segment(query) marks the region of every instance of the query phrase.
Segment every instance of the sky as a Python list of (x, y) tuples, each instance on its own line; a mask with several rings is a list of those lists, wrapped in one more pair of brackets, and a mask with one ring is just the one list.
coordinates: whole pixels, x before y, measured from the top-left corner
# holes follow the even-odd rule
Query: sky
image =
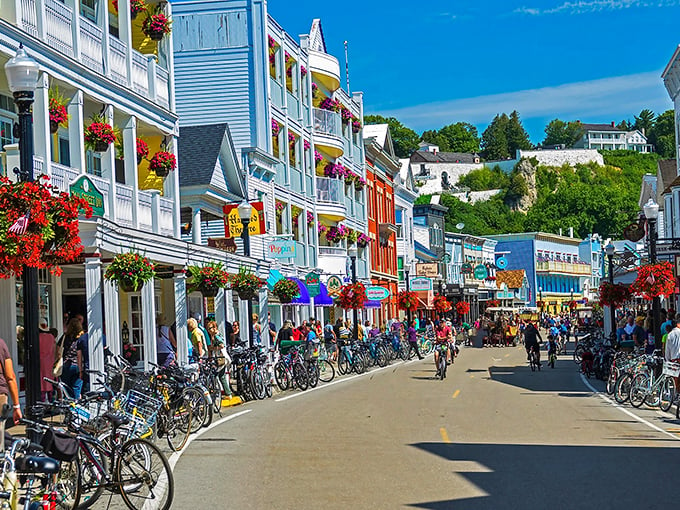
[(340, 60), (344, 82), (344, 41), (348, 42), (350, 90), (364, 92), (364, 113), (395, 117), (418, 133), (456, 122), (468, 122), (477, 126), (480, 135), (496, 114), (518, 111), (533, 143), (543, 141), (545, 125), (554, 118), (592, 123), (630, 120), (646, 107), (658, 114), (673, 107), (660, 76), (680, 42), (677, 24), (680, 19), (680, 0), (429, 0), (425, 2), (406, 2), (399, 0), (346, 0), (334, 3), (305, 0), (291, 2), (268, 0), (268, 11), (293, 38), (308, 31), (314, 18), (320, 17), (328, 51)]

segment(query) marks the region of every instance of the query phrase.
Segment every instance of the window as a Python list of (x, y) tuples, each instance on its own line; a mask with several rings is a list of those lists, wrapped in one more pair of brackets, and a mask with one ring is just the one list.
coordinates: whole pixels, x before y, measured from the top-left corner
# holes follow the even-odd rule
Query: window
[(80, 14), (94, 23), (97, 23), (97, 14), (98, 0), (80, 0)]
[(102, 175), (101, 155), (102, 154), (87, 150), (86, 155), (86, 169), (87, 173), (96, 176), (101, 177)]
[(66, 166), (70, 166), (70, 145), (69, 140), (65, 138), (59, 137), (58, 142), (58, 160), (57, 162), (61, 164)]
[(13, 121), (9, 117), (0, 116), (0, 150), (4, 150), (4, 146), (10, 144), (14, 143), (13, 132)]

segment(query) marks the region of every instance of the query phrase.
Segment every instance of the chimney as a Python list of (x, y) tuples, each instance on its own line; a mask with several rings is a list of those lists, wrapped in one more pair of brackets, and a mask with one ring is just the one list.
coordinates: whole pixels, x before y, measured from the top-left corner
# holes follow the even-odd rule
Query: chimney
[(574, 237), (574, 232), (573, 227), (569, 227), (569, 237), (572, 238)]
[(611, 123), (611, 127), (615, 127), (615, 123), (613, 120)]
[(559, 235), (561, 236), (563, 235), (563, 231), (562, 228), (559, 228)]

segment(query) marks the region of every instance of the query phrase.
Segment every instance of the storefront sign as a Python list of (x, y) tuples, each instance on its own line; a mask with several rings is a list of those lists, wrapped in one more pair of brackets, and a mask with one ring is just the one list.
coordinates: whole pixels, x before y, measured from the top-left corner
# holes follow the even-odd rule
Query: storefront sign
[(432, 279), (424, 277), (419, 277), (415, 278), (411, 278), (409, 283), (409, 287), (411, 291), (428, 291), (433, 289), (433, 284)]
[(496, 261), (496, 266), (499, 267), (497, 268), (502, 270), (505, 269), (507, 267), (508, 263), (507, 259), (505, 257), (501, 256)]
[[(240, 237), (242, 233), (243, 226), (237, 210), (238, 204), (228, 204), (223, 206), (224, 219), (225, 225), (225, 237), (229, 238)], [(261, 202), (250, 202), (251, 207), (251, 214), (250, 221), (248, 225), (248, 231), (250, 236), (259, 235), (266, 233), (264, 213), (264, 204)]]
[(269, 243), (267, 250), (269, 257), (277, 259), (287, 258), (291, 258), (295, 257), (296, 245), (295, 241), (289, 240), (274, 240)]
[(471, 274), (473, 273), (473, 269), (471, 264), (467, 263), (463, 263), (461, 267), (461, 274)]
[(340, 278), (336, 276), (330, 276), (326, 284), (327, 286), (328, 296), (337, 296), (342, 288), (342, 282)]
[(474, 274), (475, 278), (480, 280), (485, 279), (488, 275), (488, 271), (485, 265), (481, 264), (478, 264), (474, 269)]
[(366, 288), (366, 295), (368, 300), (373, 301), (380, 301), (389, 297), (390, 293), (388, 289), (378, 286), (370, 286)]
[(90, 178), (85, 175), (84, 174), (70, 185), (70, 195), (85, 199), (91, 207), (93, 212), (93, 216), (104, 216), (104, 208), (103, 195), (96, 187)]
[(432, 278), (437, 276), (439, 274), (438, 265), (437, 263), (416, 263), (416, 276), (428, 277)]
[(307, 287), (308, 291), (310, 297), (317, 297), (320, 293), (320, 275), (314, 272), (311, 272), (306, 275), (305, 280), (305, 286)]
[(214, 247), (223, 251), (230, 253), (236, 253), (237, 247), (234, 239), (230, 238), (221, 238), (208, 238), (208, 246)]

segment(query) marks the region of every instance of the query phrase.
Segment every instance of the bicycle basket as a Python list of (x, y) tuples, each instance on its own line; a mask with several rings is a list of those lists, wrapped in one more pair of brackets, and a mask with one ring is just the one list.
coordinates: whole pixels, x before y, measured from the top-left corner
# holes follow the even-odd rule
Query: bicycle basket
[(90, 402), (74, 404), (71, 405), (71, 423), (77, 427), (91, 433), (96, 434), (107, 426), (107, 422), (102, 418), (103, 414), (107, 412), (109, 407), (109, 401), (99, 400)]
[(143, 428), (148, 427), (152, 427), (155, 423), (158, 412), (164, 403), (158, 399), (134, 390), (130, 390), (127, 394), (125, 399), (121, 407), (123, 411), (132, 421), (134, 428), (138, 426)]
[(48, 429), (44, 434), (41, 441), (41, 445), (46, 455), (56, 460), (69, 462), (74, 460), (78, 451), (78, 440), (72, 435), (52, 429)]
[(665, 361), (663, 365), (663, 374), (673, 377), (680, 377), (680, 364), (672, 362)]

